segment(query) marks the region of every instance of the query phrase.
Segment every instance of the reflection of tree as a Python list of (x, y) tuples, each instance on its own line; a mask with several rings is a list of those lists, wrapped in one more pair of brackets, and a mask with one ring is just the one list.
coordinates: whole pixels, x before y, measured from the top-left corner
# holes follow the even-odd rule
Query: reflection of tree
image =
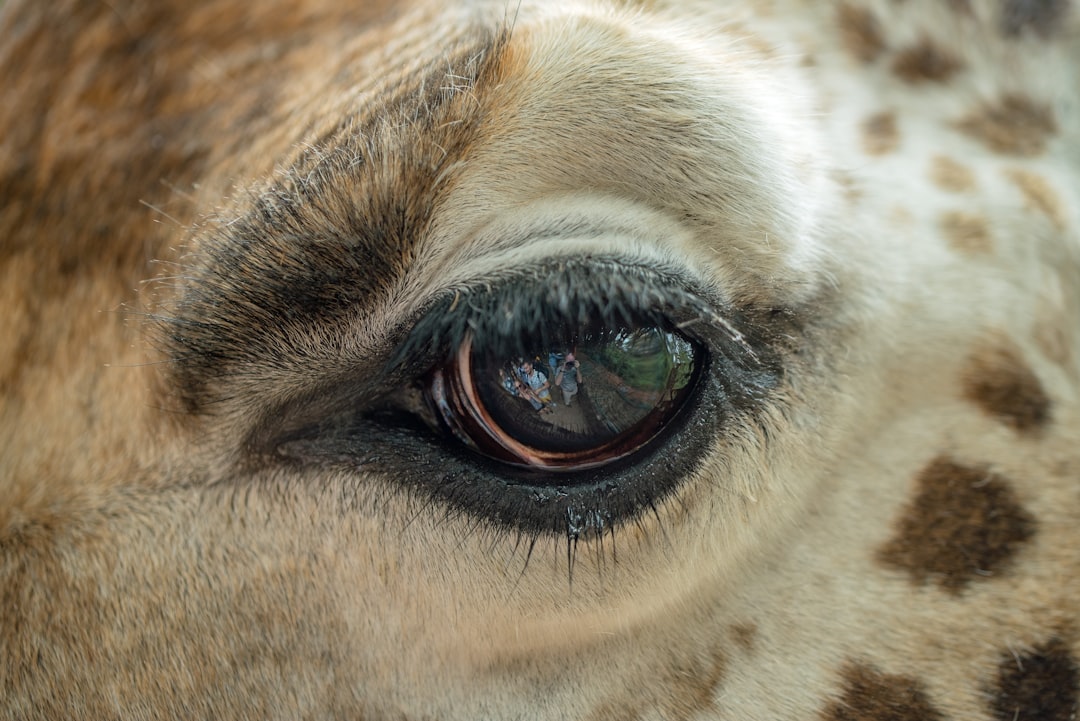
[(683, 389), (691, 382), (694, 369), (694, 361), (693, 348), (689, 342), (679, 336), (671, 336), (671, 341), (668, 346), (673, 364), (673, 370), (668, 388), (670, 392), (677, 392)]
[(627, 383), (625, 379), (594, 359), (589, 352), (579, 350), (578, 361), (582, 367), (582, 375), (589, 379), (584, 382), (579, 393), (582, 402), (596, 420), (611, 434), (619, 434), (636, 424), (655, 407), (661, 396), (655, 391), (644, 390), (636, 388)]
[(691, 345), (675, 334), (652, 328), (629, 331), (623, 330), (605, 342), (599, 343), (590, 350), (597, 363), (601, 364), (611, 373), (619, 377), (624, 384), (636, 390), (645, 391), (663, 392), (684, 387), (691, 379), (693, 358)]

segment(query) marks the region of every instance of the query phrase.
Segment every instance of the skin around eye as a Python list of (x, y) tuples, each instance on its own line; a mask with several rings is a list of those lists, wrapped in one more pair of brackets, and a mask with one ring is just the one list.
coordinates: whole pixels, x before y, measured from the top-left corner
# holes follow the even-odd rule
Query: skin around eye
[(380, 363), (383, 371), (349, 374), (272, 412), (269, 439), (253, 439), (250, 448), (273, 448), (263, 462), (334, 468), (345, 474), (370, 469), (439, 512), (461, 513), (526, 537), (555, 536), (574, 541), (606, 533), (651, 511), (681, 485), (694, 479), (708, 453), (723, 453), (769, 404), (784, 372), (785, 342), (800, 335), (795, 316), (780, 309), (738, 309), (696, 287), (686, 287), (676, 273), (589, 257), (528, 268), (506, 278), (456, 288), (441, 295), (401, 329), (401, 339)]
[(679, 414), (695, 386), (703, 364), (704, 348), (677, 332), (650, 326), (635, 326), (562, 333), (543, 347), (524, 347), (519, 354), (477, 349), (469, 336), (459, 346), (450, 362), (432, 372), (427, 386), (429, 401), (440, 420), (454, 436), (480, 453), (512, 465), (536, 470), (569, 472), (599, 467), (633, 454), (649, 444)]

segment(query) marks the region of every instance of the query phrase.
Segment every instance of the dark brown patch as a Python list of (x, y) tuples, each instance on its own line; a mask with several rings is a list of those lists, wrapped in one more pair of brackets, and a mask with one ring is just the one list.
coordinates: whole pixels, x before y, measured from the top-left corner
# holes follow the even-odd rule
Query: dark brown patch
[[(382, 100), (343, 118), (329, 116), (277, 169), (272, 180), (222, 213), (233, 217), (219, 226), (207, 221), (193, 239), (198, 248), (187, 263), (185, 291), (159, 331), (176, 362), (171, 368), (171, 382), (185, 411), (198, 415), (230, 395), (236, 403), (235, 390), (220, 392), (225, 381), (249, 384), (252, 372), (281, 370), (251, 362), (255, 357), (282, 360), (280, 331), (286, 327), (325, 327), (373, 303), (388, 284), (408, 271), (416, 244), (437, 203), (433, 199), (449, 186), (439, 169), (449, 171), (475, 139), (488, 88), (496, 88), (503, 65), (506, 35), (481, 35), (442, 54), (438, 62), (423, 65), (388, 87)], [(448, 72), (455, 80), (452, 89), (441, 84)]]
[(944, 718), (928, 698), (922, 684), (917, 680), (908, 676), (885, 674), (870, 666), (852, 663), (843, 669), (844, 690), (841, 698), (827, 706), (822, 714), (823, 721), (937, 721)]
[(880, 24), (875, 15), (869, 10), (845, 2), (838, 7), (838, 22), (840, 29), (841, 39), (846, 48), (854, 57), (863, 62), (868, 63), (876, 59), (885, 49), (885, 43)]
[(1051, 403), (1039, 380), (1024, 361), (1017, 350), (1007, 343), (997, 343), (976, 353), (969, 362), (963, 378), (963, 396), (1019, 433), (1031, 433), (1046, 425), (1051, 420)]
[(903, 81), (913, 84), (928, 82), (946, 82), (963, 68), (963, 63), (954, 55), (934, 43), (931, 39), (924, 37), (917, 43), (898, 52), (892, 65), (892, 72)]
[(730, 631), (733, 638), (738, 646), (743, 650), (747, 652), (753, 651), (755, 647), (758, 630), (757, 624), (751, 623), (740, 623), (731, 626)]
[(1050, 36), (1056, 28), (1060, 26), (1070, 9), (1070, 0), (1002, 0), (1001, 21), (1002, 30), (1008, 37), (1016, 37), (1029, 30), (1045, 38)]
[(946, 156), (939, 155), (933, 158), (931, 169), (931, 178), (937, 187), (952, 192), (963, 192), (971, 190), (975, 184), (974, 174), (969, 168)]
[(1037, 103), (1023, 95), (1009, 94), (992, 103), (983, 105), (955, 124), (958, 130), (981, 142), (994, 152), (1020, 156), (1034, 156), (1043, 152), (1049, 138), (1058, 132), (1058, 126), (1053, 113), (1048, 105)]
[(1041, 213), (1051, 220), (1059, 230), (1065, 228), (1064, 212), (1059, 196), (1047, 180), (1041, 176), (1026, 170), (1015, 168), (1005, 170), (1006, 177), (1015, 184), (1024, 196), (1027, 208)]
[(878, 551), (877, 559), (887, 566), (906, 571), (915, 583), (922, 584), (931, 579), (944, 590), (955, 594), (964, 590), (971, 581), (1002, 571), (1021, 545), (1031, 539), (1035, 532), (1035, 520), (1021, 505), (1007, 479), (986, 469), (963, 466), (945, 458), (938, 458), (922, 471), (917, 480), (918, 488), (916, 498), (904, 509), (893, 538)]
[(881, 112), (871, 116), (864, 120), (861, 127), (864, 151), (870, 155), (881, 155), (895, 150), (899, 143), (899, 134), (895, 114), (891, 112)]
[(982, 255), (990, 253), (993, 247), (989, 227), (985, 219), (978, 215), (957, 211), (951, 211), (943, 214), (940, 219), (939, 224), (950, 246), (966, 255)]
[(993, 704), (994, 717), (1002, 721), (1072, 721), (1077, 718), (1080, 677), (1076, 660), (1063, 640), (1056, 637), (1046, 643), (1036, 647), (1029, 653), (1020, 655), (1008, 650), (1002, 654)]

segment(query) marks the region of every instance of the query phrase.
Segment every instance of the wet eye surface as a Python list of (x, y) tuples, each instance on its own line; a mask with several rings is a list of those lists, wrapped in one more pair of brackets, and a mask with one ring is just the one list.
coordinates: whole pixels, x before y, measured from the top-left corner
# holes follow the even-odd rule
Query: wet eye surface
[(545, 347), (526, 348), (522, 355), (507, 355), (491, 350), (477, 350), (470, 336), (461, 343), (451, 362), (433, 372), (427, 380), (426, 395), (442, 423), (455, 437), (484, 455), (519, 467), (556, 472), (567, 472), (593, 468), (630, 456), (650, 443), (677, 417), (696, 384), (705, 359), (705, 348), (677, 332), (647, 325), (545, 333), (551, 339)]

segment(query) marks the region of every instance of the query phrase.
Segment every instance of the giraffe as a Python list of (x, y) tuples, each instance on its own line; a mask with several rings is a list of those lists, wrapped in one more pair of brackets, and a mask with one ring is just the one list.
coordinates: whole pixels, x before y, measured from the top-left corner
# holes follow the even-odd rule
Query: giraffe
[[(0, 399), (0, 719), (127, 718), (1062, 720), (1077, 718), (1080, 590), (1080, 251), (1078, 217), (1080, 14), (1069, 0), (520, 0), (285, 1), (5, 0), (0, 18)], [(512, 393), (513, 365), (556, 348), (586, 364), (573, 410), (590, 423), (556, 425)], [(600, 423), (603, 405), (625, 409), (617, 423)]]

